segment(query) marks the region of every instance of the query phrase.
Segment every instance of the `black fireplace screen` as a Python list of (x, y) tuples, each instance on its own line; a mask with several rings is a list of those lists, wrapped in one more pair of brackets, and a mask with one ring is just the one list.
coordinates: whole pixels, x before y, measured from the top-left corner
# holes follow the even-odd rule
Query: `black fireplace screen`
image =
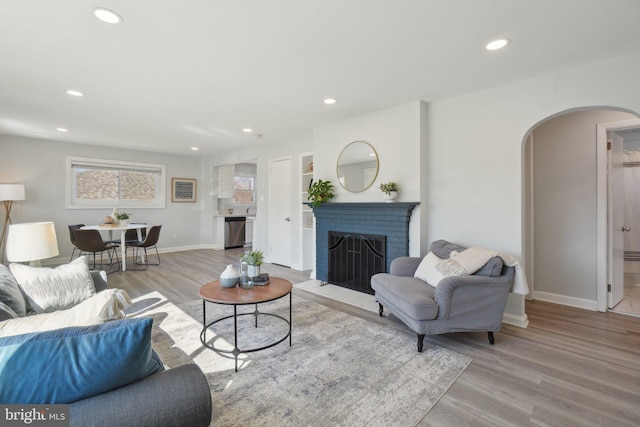
[(386, 262), (385, 258), (386, 246), (386, 236), (368, 235), (329, 231), (328, 236), (329, 241), (328, 248), (328, 282), (336, 285), (370, 294), (375, 294), (370, 285), (370, 279), (372, 275), (386, 271)]

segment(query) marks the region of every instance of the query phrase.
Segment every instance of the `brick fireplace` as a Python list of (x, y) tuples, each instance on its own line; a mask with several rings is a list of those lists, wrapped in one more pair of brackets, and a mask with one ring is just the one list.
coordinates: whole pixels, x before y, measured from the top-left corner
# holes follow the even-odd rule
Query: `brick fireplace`
[(347, 233), (357, 235), (369, 235), (384, 236), (384, 256), (385, 260), (384, 271), (389, 271), (390, 262), (395, 258), (409, 255), (409, 224), (412, 210), (420, 203), (414, 202), (382, 203), (326, 203), (313, 209), (316, 220), (316, 279), (328, 282), (329, 264), (329, 232)]

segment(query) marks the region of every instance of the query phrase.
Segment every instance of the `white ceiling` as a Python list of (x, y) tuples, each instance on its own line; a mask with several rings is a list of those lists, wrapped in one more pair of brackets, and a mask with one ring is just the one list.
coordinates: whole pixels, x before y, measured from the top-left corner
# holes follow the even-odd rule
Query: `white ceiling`
[[(121, 0), (0, 0), (0, 133), (56, 140), (192, 155), (191, 146), (200, 147), (199, 155), (236, 150), (289, 138), (320, 125), (415, 100), (431, 101), (479, 90), (523, 78), (640, 50), (640, 0)], [(94, 7), (108, 7), (123, 16), (124, 23), (109, 26), (93, 17)], [(501, 52), (485, 52), (484, 43), (498, 37), (509, 37), (513, 43)], [(80, 90), (86, 95), (80, 99), (65, 94), (66, 89)], [(246, 126), (265, 136), (259, 139), (242, 131)], [(327, 96), (339, 100), (335, 105), (322, 104)], [(57, 127), (69, 128), (67, 134), (56, 131)]]

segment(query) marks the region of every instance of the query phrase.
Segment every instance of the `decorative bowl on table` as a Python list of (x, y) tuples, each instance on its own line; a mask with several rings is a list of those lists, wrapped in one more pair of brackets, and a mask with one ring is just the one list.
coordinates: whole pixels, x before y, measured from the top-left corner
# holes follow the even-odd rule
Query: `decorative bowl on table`
[(219, 280), (223, 288), (230, 288), (235, 287), (238, 283), (240, 278), (237, 270), (233, 266), (233, 264), (229, 264), (225, 270), (221, 274)]
[(231, 288), (236, 286), (238, 282), (238, 278), (229, 277), (225, 278), (221, 277), (220, 278), (219, 280), (223, 288)]

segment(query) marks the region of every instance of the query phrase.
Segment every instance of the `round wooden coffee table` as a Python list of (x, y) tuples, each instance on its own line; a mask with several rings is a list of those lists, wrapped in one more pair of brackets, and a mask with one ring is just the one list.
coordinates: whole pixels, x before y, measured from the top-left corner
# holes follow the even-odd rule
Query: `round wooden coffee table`
[[(276, 277), (270, 277), (268, 285), (256, 286), (250, 289), (244, 289), (238, 286), (231, 288), (223, 288), (218, 280), (204, 284), (198, 292), (203, 300), (203, 328), (200, 335), (200, 340), (204, 346), (219, 353), (233, 354), (235, 359), (235, 371), (238, 372), (238, 354), (260, 351), (274, 346), (282, 342), (288, 337), (290, 346), (292, 345), (291, 338), (292, 304), (292, 283), (288, 280)], [(242, 349), (238, 348), (238, 328), (237, 324), (238, 316), (255, 315), (255, 327), (258, 328), (258, 315), (266, 315), (281, 319), (288, 324), (288, 331), (286, 335), (273, 343), (258, 348)], [(206, 335), (207, 329), (217, 323), (232, 318), (234, 322), (234, 350), (225, 350), (217, 348), (212, 344), (207, 343)], [(279, 299), (289, 294), (289, 320), (277, 314), (258, 312), (258, 304)], [(233, 306), (233, 315), (226, 316), (215, 320), (207, 324), (206, 319), (206, 303), (212, 303)], [(255, 312), (237, 314), (238, 306), (255, 304)]]

